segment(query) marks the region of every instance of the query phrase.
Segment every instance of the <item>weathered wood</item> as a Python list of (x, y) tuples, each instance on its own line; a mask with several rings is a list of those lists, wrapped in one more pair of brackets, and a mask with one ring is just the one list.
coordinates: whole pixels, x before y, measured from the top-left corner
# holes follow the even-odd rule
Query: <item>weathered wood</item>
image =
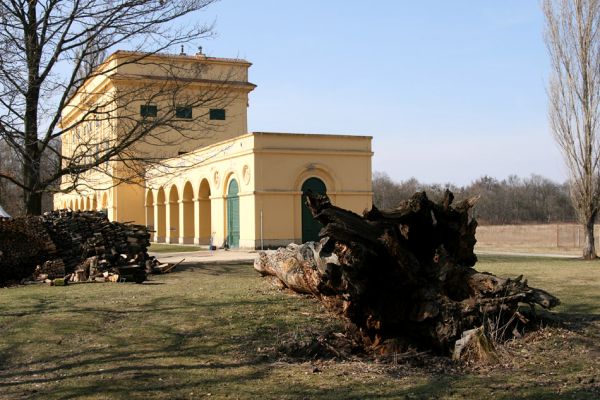
[[(85, 261), (93, 257), (97, 257), (93, 270), (104, 270), (127, 265), (139, 265), (144, 267), (148, 258), (147, 249), (149, 245), (150, 234), (144, 226), (109, 221), (105, 213), (91, 211), (75, 212), (68, 210), (57, 210), (38, 217), (33, 216), (16, 218), (8, 221), (0, 221), (0, 285), (10, 281), (19, 281), (32, 275), (37, 265), (41, 267), (37, 273), (57, 277), (80, 270), (88, 271)], [(79, 280), (86, 275), (79, 273), (75, 279)]]
[(275, 276), (286, 286), (295, 291), (316, 296), (330, 309), (344, 315), (359, 328), (366, 345), (384, 350), (388, 348), (397, 351), (398, 346), (419, 346), (450, 354), (463, 332), (483, 326), (497, 338), (500, 334), (510, 333), (516, 324), (522, 323), (526, 318), (515, 318), (520, 304), (539, 305), (548, 309), (558, 304), (558, 299), (542, 290), (529, 287), (521, 278), (505, 279), (478, 272), (472, 268), (477, 259), (474, 253), (476, 222), (468, 216), (477, 198), (468, 199), (452, 207), (453, 195), (448, 191), (440, 203), (432, 203), (424, 193), (418, 193), (394, 210), (380, 211), (374, 207), (362, 216), (332, 205), (326, 196), (308, 194), (307, 203), (315, 218), (323, 224), (320, 242), (288, 246), (275, 251), (261, 252), (255, 263), (255, 269), (262, 274)]

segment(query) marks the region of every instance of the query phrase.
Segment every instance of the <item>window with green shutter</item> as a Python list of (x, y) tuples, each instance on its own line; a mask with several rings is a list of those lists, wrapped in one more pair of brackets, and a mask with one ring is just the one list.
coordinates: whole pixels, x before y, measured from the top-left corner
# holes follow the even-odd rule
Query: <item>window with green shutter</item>
[(225, 109), (210, 109), (209, 113), (210, 119), (211, 120), (225, 120), (226, 118), (226, 116)]
[(156, 117), (157, 115), (157, 106), (155, 105), (141, 105), (140, 108), (140, 115), (143, 117)]
[(192, 107), (190, 106), (178, 106), (177, 108), (176, 106), (175, 114), (176, 118), (185, 119), (192, 119)]

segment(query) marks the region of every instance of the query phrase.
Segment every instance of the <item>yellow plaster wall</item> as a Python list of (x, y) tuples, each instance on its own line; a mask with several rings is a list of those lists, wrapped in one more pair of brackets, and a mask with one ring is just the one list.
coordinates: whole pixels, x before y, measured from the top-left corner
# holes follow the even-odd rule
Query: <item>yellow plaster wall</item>
[[(220, 100), (223, 102), (210, 107), (192, 107), (193, 119), (189, 121), (185, 120), (178, 120), (172, 121), (183, 133), (175, 129), (158, 128), (155, 132), (140, 140), (133, 147), (133, 151), (143, 157), (164, 159), (178, 156), (181, 153), (187, 153), (206, 146), (232, 138), (243, 135), (247, 132), (247, 93), (239, 93)], [(132, 129), (133, 125), (139, 118), (140, 106), (146, 102), (139, 99), (130, 102), (130, 107), (121, 109), (121, 117), (124, 122), (119, 127), (121, 137)], [(209, 120), (209, 108), (224, 108), (226, 112), (226, 120)], [(169, 109), (173, 107), (169, 99), (151, 102), (158, 107), (158, 118)]]
[[(312, 177), (320, 178), (326, 185), (328, 194), (333, 204), (360, 213), (372, 205), (371, 168), (371, 138), (363, 136), (287, 134), (255, 133), (257, 205), (257, 220), (260, 225), (260, 207), (263, 211), (263, 240), (270, 245), (284, 245), (286, 241), (300, 242), (302, 235), (301, 206), (301, 187), (306, 180)], [(256, 237), (260, 239), (260, 230)]]
[(143, 186), (135, 184), (121, 184), (113, 188), (113, 206), (115, 209), (115, 213), (112, 219), (121, 222), (129, 222), (129, 221), (142, 224), (145, 222), (144, 197), (145, 192)]

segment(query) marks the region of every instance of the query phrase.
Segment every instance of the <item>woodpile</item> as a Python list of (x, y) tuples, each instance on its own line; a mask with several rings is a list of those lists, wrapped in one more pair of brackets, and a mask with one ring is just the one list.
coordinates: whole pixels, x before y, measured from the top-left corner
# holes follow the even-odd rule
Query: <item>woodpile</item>
[(520, 332), (529, 320), (520, 306), (551, 308), (559, 303), (558, 299), (545, 291), (530, 287), (523, 278), (505, 279), (473, 269), (477, 259), (474, 253), (476, 223), (468, 214), (477, 199), (469, 199), (452, 206), (453, 196), (449, 190), (440, 204), (430, 201), (424, 192), (418, 193), (392, 210), (381, 211), (374, 207), (361, 216), (332, 205), (326, 196), (308, 194), (307, 203), (315, 218), (323, 224), (320, 242), (293, 245), (273, 251), (261, 252), (253, 267), (262, 274), (275, 276), (281, 284), (297, 292), (310, 294), (316, 297), (329, 309), (346, 317), (360, 334), (364, 347), (383, 353), (396, 353), (412, 348), (431, 350), (458, 358), (471, 347), (474, 340), (479, 340), (478, 348), (491, 348), (482, 344), (488, 339), (492, 343)]
[(56, 247), (46, 231), (41, 219), (42, 218), (17, 218), (9, 220), (0, 221), (0, 286), (9, 282), (18, 282), (24, 278), (30, 276), (33, 272), (36, 266), (43, 263), (47, 260), (56, 258)]
[[(18, 282), (35, 274), (37, 278), (52, 280), (66, 277), (73, 282), (82, 281), (97, 277), (105, 273), (125, 276), (136, 282), (143, 281), (146, 275), (147, 264), (159, 263), (149, 257), (147, 252), (150, 236), (148, 229), (144, 226), (127, 223), (111, 222), (103, 212), (85, 211), (57, 210), (40, 216), (21, 217), (6, 221), (0, 221), (0, 284), (11, 282)], [(120, 272), (119, 268), (126, 268), (125, 273)]]

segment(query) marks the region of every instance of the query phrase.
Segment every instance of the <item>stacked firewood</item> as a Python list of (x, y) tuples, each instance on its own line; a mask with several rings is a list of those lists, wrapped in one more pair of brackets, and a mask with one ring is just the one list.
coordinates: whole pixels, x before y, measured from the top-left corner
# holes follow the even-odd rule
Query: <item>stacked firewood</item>
[(115, 273), (121, 268), (129, 267), (127, 276), (134, 276), (136, 282), (144, 279), (148, 261), (152, 262), (147, 252), (150, 236), (148, 229), (144, 226), (127, 223), (111, 222), (103, 212), (85, 211), (58, 210), (39, 216), (22, 217), (7, 221), (0, 221), (0, 284), (25, 279), (31, 276), (35, 270), (37, 276), (54, 277), (69, 276), (86, 268), (90, 258), (94, 257), (98, 274), (111, 271)]
[(315, 296), (329, 309), (346, 317), (358, 330), (365, 347), (392, 354), (413, 347), (432, 350), (459, 358), (469, 342), (481, 344), (487, 338), (501, 339), (517, 335), (529, 321), (521, 305), (551, 308), (559, 303), (558, 299), (541, 289), (530, 287), (522, 277), (506, 279), (472, 269), (477, 260), (474, 252), (476, 223), (468, 213), (477, 199), (468, 199), (452, 207), (453, 195), (448, 191), (441, 202), (435, 204), (422, 192), (403, 202), (396, 209), (384, 211), (373, 208), (361, 216), (332, 205), (327, 197), (308, 194), (307, 203), (314, 217), (323, 224), (320, 242), (289, 246), (276, 251), (262, 252), (253, 265), (261, 274), (276, 276), (281, 284), (295, 291)]
[(37, 265), (42, 263), (47, 259), (55, 258), (56, 254), (56, 246), (46, 231), (43, 223), (40, 218), (16, 218), (9, 220), (0, 220), (0, 285), (10, 282), (19, 281), (32, 273)]

